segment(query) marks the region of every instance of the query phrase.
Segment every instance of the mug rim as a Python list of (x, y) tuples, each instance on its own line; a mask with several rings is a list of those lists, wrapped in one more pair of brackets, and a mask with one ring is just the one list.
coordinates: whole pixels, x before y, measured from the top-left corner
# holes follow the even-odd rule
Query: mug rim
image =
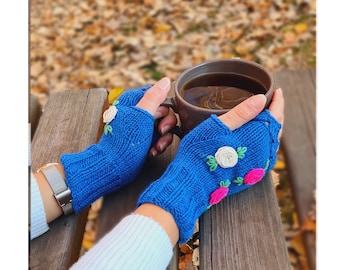
[(192, 104), (183, 98), (180, 94), (179, 83), (181, 79), (185, 76), (191, 71), (199, 68), (205, 65), (214, 63), (219, 62), (236, 62), (245, 64), (249, 64), (254, 67), (259, 69), (267, 75), (270, 82), (268, 89), (264, 95), (265, 95), (267, 99), (265, 108), (270, 104), (274, 89), (274, 79), (271, 73), (268, 71), (261, 65), (253, 61), (237, 58), (230, 58), (228, 59), (217, 59), (209, 60), (193, 66), (183, 71), (175, 82), (174, 89), (175, 96), (183, 103), (187, 106), (192, 108), (192, 109), (210, 113), (215, 114), (222, 114), (227, 112), (233, 109), (213, 109), (203, 108)]

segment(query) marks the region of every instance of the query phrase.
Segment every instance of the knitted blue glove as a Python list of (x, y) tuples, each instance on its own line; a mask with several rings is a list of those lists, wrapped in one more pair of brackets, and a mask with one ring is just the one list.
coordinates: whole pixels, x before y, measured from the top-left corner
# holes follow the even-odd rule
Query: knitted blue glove
[(145, 190), (140, 197), (137, 204), (139, 206), (144, 203), (151, 203), (161, 207), (173, 215), (180, 231), (179, 243), (184, 243), (189, 239), (193, 232), (195, 222), (201, 214), (213, 205), (221, 201), (224, 197), (232, 195), (252, 186), (263, 178), (265, 174), (276, 164), (276, 152), (279, 146), (278, 136), (281, 126), (271, 115), (269, 111), (265, 110), (254, 119), (236, 130), (232, 131), (220, 121), (216, 114), (210, 117), (184, 137), (179, 146), (176, 156), (162, 176)]
[(151, 86), (145, 86), (135, 89), (129, 90), (123, 93), (119, 98), (119, 103), (120, 105), (131, 106), (135, 106), (140, 100), (144, 95), (147, 90), (151, 88)]
[(143, 87), (138, 89), (124, 93), (117, 102), (116, 100), (103, 115), (105, 125), (103, 134), (99, 142), (90, 146), (80, 153), (64, 154), (60, 157), (66, 176), (66, 182), (71, 192), (74, 211), (77, 213), (100, 197), (120, 188), (134, 180), (140, 171), (146, 159), (150, 146), (154, 128), (154, 117), (146, 111), (133, 106), (143, 97), (145, 91), (151, 87)]

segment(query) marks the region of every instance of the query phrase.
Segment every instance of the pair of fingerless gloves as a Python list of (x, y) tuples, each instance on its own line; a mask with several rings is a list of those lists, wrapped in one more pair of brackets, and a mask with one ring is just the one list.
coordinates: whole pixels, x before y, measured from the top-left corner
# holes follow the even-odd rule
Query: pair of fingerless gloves
[[(179, 243), (187, 241), (193, 233), (194, 225), (198, 217), (209, 208), (223, 199), (250, 187), (260, 181), (268, 171), (272, 169), (276, 161), (276, 152), (279, 146), (278, 134), (282, 126), (271, 115), (269, 110), (264, 110), (256, 118), (233, 131), (223, 124), (216, 115), (212, 115), (183, 138), (180, 143), (177, 154), (162, 176), (148, 187), (141, 195), (136, 206), (146, 203), (151, 203), (159, 206), (172, 214), (179, 229), (180, 234)], [(151, 145), (154, 128), (154, 118), (146, 111), (135, 106), (142, 97), (149, 87), (143, 87), (123, 94), (109, 109), (104, 116), (105, 125), (103, 134), (99, 142), (79, 153), (62, 155), (60, 159), (65, 171), (67, 184), (71, 191), (73, 207), (76, 213), (80, 211), (98, 198), (122, 187), (134, 180), (142, 168)]]

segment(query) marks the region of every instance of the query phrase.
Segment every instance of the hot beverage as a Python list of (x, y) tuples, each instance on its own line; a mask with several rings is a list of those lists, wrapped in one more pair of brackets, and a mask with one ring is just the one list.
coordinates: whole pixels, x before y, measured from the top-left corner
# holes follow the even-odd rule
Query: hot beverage
[(246, 76), (232, 73), (215, 73), (213, 74), (206, 74), (196, 77), (184, 84), (180, 92), (181, 96), (188, 102), (195, 106), (208, 109), (230, 109), (249, 97), (255, 94), (266, 94), (266, 88), (258, 81)]
[(180, 75), (173, 85), (174, 96), (167, 99), (161, 104), (172, 108), (178, 115), (180, 119), (180, 125), (173, 129), (173, 132), (181, 138), (190, 131), (213, 114), (219, 116), (229, 111), (244, 100), (255, 94), (265, 94), (267, 100), (264, 108), (268, 108), (271, 101), (274, 90), (274, 80), (271, 74), (260, 65), (254, 62), (249, 61), (236, 58), (230, 59), (218, 59), (205, 62), (189, 68), (182, 73)]

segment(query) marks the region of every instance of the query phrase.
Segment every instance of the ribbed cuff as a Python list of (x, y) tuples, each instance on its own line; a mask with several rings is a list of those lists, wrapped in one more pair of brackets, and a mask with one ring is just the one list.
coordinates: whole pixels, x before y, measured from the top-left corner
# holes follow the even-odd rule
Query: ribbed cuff
[(49, 230), (49, 227), (46, 221), (46, 216), (41, 196), (40, 191), (33, 173), (31, 173), (30, 186), (30, 238), (31, 240), (43, 234), (44, 233)]
[(131, 214), (123, 219), (118, 225), (105, 236), (92, 248), (85, 254), (71, 268), (72, 270), (81, 269), (110, 269), (129, 270), (133, 269), (146, 270), (155, 270), (166, 269), (172, 257), (173, 252), (170, 240), (163, 228), (156, 222), (150, 218), (141, 215)]

